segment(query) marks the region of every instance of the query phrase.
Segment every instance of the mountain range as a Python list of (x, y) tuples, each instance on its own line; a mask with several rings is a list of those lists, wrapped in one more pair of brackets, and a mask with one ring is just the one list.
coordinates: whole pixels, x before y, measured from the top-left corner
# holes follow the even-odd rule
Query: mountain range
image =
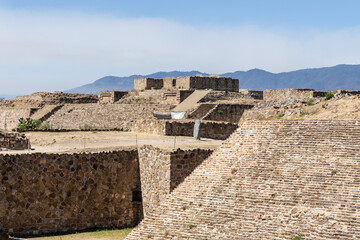
[[(360, 65), (336, 65), (338, 66), (319, 68), (305, 69), (287, 72), (277, 73), (273, 73), (259, 69), (254, 69), (247, 71), (239, 71), (226, 73), (217, 75), (224, 77), (229, 77), (239, 79), (239, 85), (240, 89), (244, 89), (261, 90), (277, 88), (310, 88), (323, 91), (340, 89), (353, 90), (360, 90)], [(70, 93), (91, 93), (96, 94), (100, 91), (105, 91), (120, 90), (124, 91), (133, 89), (134, 86), (133, 79), (142, 77), (155, 78), (174, 77), (201, 74), (204, 76), (210, 75), (209, 74), (197, 71), (190, 71), (186, 72), (176, 71), (170, 72), (158, 72), (147, 75), (134, 75), (126, 77), (108, 76), (99, 79), (92, 83), (64, 91)]]

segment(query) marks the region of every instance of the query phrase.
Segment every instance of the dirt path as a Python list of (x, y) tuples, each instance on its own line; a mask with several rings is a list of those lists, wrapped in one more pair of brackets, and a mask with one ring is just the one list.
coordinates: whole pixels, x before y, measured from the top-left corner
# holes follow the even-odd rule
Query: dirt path
[[(112, 150), (122, 148), (133, 148), (144, 145), (152, 145), (164, 149), (169, 150), (176, 148), (186, 149), (197, 148), (203, 148), (216, 149), (223, 141), (203, 138), (203, 139), (199, 141), (191, 137), (177, 136), (175, 141), (175, 136), (162, 136), (143, 133), (107, 131), (106, 131), (104, 132), (29, 132), (25, 134), (30, 140), (32, 150), (29, 152), (66, 152), (89, 151), (97, 151)], [(30, 151), (26, 150), (19, 150), (17, 151), (0, 151), (1, 154), (12, 153), (26, 153)]]

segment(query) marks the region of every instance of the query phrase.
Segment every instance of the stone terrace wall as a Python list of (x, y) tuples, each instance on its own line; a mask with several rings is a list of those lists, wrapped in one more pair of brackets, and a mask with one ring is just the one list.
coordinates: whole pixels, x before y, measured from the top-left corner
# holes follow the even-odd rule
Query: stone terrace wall
[(236, 104), (218, 104), (216, 108), (215, 108), (203, 117), (203, 120), (222, 121), (230, 122), (234, 123), (238, 123), (244, 112), (254, 107), (254, 105)]
[(137, 150), (132, 150), (120, 151), (97, 153), (55, 154), (38, 153), (26, 155), (0, 155), (0, 221), (3, 225), (5, 231), (17, 236), (32, 235), (57, 232), (77, 231), (92, 228), (117, 228), (130, 227), (137, 224), (141, 215), (141, 205), (133, 202), (133, 189), (140, 187)]
[(241, 124), (236, 132), (225, 142), (169, 195), (154, 210), (142, 223), (127, 236), (126, 240), (149, 239), (305, 239), (313, 240), (334, 239), (360, 239), (359, 191), (360, 175), (360, 123), (356, 121), (252, 121)]
[(21, 108), (28, 107), (43, 107), (44, 105), (73, 104), (97, 103), (98, 99), (97, 95), (91, 94), (78, 94), (58, 92), (51, 93), (47, 92), (39, 92), (29, 95), (19, 96), (12, 100), (8, 100), (0, 102), (0, 106), (9, 106)]
[(28, 149), (30, 146), (29, 140), (24, 134), (20, 134), (11, 132), (4, 132), (0, 131), (0, 150), (3, 149), (1, 148), (18, 150), (23, 149)]
[(14, 108), (0, 107), (0, 129), (4, 129), (9, 130), (16, 129), (18, 122), (19, 118), (26, 118), (30, 117), (32, 111), (31, 108)]
[(170, 161), (171, 159), (170, 168), (170, 192), (174, 190), (179, 184), (183, 182), (185, 178), (191, 174), (195, 168), (199, 165), (213, 153), (213, 150), (203, 149), (198, 149), (184, 150), (178, 149), (170, 153)]
[[(222, 122), (210, 121), (203, 120), (201, 123), (201, 132), (200, 136), (203, 138), (209, 138), (223, 140), (227, 139), (238, 127), (238, 125), (233, 123)], [(166, 121), (165, 130), (166, 135), (171, 136), (193, 136), (193, 130), (195, 121), (180, 121), (172, 120), (170, 121)]]
[(208, 113), (212, 110), (217, 107), (217, 104), (211, 104), (203, 103), (205, 104), (200, 104), (196, 109), (188, 114), (188, 118), (195, 119), (201, 119)]
[(126, 91), (103, 91), (98, 93), (98, 102), (101, 104), (110, 104), (114, 103), (119, 100), (129, 92)]
[(272, 89), (264, 90), (263, 95), (263, 99), (267, 101), (275, 100), (292, 99), (298, 99), (302, 100), (309, 99), (314, 97), (314, 89), (294, 89), (288, 88), (290, 89)]
[(152, 146), (145, 146), (138, 149), (139, 155), (140, 174), (142, 195), (143, 207), (144, 216), (146, 217), (149, 212), (151, 212), (154, 205), (158, 205), (166, 196), (166, 195), (170, 193), (170, 154)]
[(185, 76), (183, 77), (177, 77), (176, 80), (176, 87), (180, 89), (210, 89), (224, 91), (231, 91), (238, 92), (239, 90), (239, 80), (237, 79), (219, 77), (219, 78), (215, 77), (211, 77), (189, 76)]
[(165, 86), (164, 85), (163, 79), (145, 78), (135, 78), (134, 81), (134, 89), (139, 90), (157, 89), (161, 89)]
[(154, 207), (158, 205), (171, 192), (201, 163), (212, 154), (213, 150), (194, 149), (185, 151), (179, 149), (172, 152), (164, 151), (158, 148), (151, 146), (145, 146), (138, 149), (139, 153), (139, 158), (143, 203), (144, 215), (145, 217), (151, 213)]
[(147, 119), (152, 117), (152, 111), (169, 111), (169, 105), (151, 104), (113, 104), (109, 105), (88, 104), (84, 105), (66, 105), (47, 120), (56, 128), (72, 130), (77, 130), (87, 125), (99, 130), (110, 130), (115, 129), (129, 132), (133, 123), (136, 119)]
[[(195, 120), (186, 121), (168, 120), (149, 120), (138, 120), (134, 121), (132, 126), (131, 131), (138, 132), (142, 132), (160, 135), (173, 136), (193, 136), (193, 131)], [(218, 139), (223, 140), (230, 136), (237, 128), (238, 126), (237, 124), (224, 122), (208, 121), (201, 121), (201, 137), (206, 138)]]

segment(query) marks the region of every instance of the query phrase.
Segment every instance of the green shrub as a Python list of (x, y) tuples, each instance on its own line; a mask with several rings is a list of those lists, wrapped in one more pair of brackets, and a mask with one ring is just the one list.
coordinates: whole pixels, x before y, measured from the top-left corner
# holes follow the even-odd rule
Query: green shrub
[(334, 92), (330, 91), (327, 91), (325, 94), (325, 100), (328, 100), (334, 97)]
[(315, 104), (313, 99), (311, 99), (305, 102), (302, 103), (305, 105), (310, 106)]
[(43, 123), (40, 127), (40, 129), (45, 130), (50, 130), (51, 129), (51, 125), (47, 122)]
[(192, 224), (187, 225), (189, 226), (189, 229), (191, 229), (196, 227), (196, 225)]
[(310, 113), (305, 111), (301, 111), (299, 116), (302, 117), (307, 116), (305, 115), (310, 115)]
[(83, 124), (85, 125), (78, 127), (81, 129), (79, 130), (89, 131), (93, 131), (96, 129), (92, 126), (87, 124)]
[(19, 122), (17, 127), (19, 131), (23, 131), (36, 129), (40, 126), (42, 122), (39, 120), (34, 120), (30, 118), (25, 118), (27, 119), (21, 118), (20, 117)]
[(277, 119), (279, 119), (285, 116), (285, 114), (284, 113), (280, 113), (277, 117)]
[(223, 110), (219, 109), (218, 111), (217, 109), (217, 113), (220, 115), (224, 114), (223, 113)]
[(304, 236), (302, 235), (296, 235), (292, 237), (292, 240), (300, 240), (304, 239)]

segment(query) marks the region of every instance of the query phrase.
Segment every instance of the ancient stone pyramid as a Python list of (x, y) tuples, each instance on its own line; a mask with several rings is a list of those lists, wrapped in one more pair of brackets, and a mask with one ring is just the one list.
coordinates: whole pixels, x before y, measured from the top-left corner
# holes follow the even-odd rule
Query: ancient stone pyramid
[(163, 201), (156, 210), (145, 219), (126, 239), (295, 239), (360, 239), (360, 123), (356, 121), (253, 121), (245, 123), (218, 149)]

